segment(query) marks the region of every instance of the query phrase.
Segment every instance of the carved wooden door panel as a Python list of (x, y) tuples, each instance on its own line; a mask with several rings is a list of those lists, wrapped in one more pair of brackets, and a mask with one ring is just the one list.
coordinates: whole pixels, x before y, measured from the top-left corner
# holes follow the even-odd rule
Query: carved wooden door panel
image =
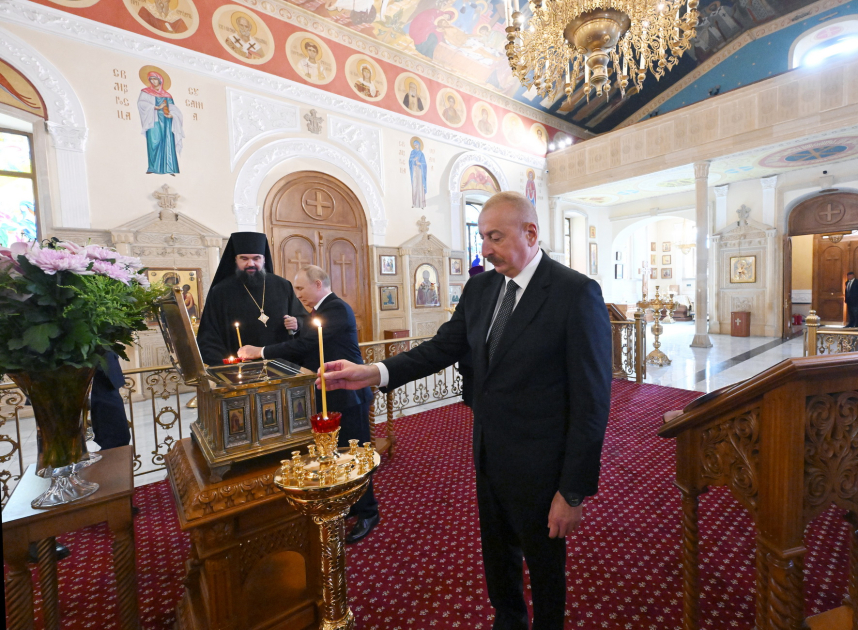
[(368, 247), (365, 215), (358, 198), (341, 182), (327, 174), (305, 171), (285, 176), (273, 186), (265, 201), (265, 217), (266, 231), (270, 239), (276, 272), (291, 281), (300, 268), (308, 264), (320, 265), (331, 277), (333, 291), (350, 305), (355, 313), (360, 341), (372, 340), (368, 263)]
[(823, 324), (843, 324), (845, 316), (844, 290), (850, 255), (848, 243), (842, 241), (835, 243), (818, 235), (814, 235), (814, 260), (813, 305)]
[(783, 296), (783, 329), (782, 338), (789, 339), (792, 335), (792, 302), (791, 298), (792, 286), (792, 245), (791, 236), (784, 236), (784, 253)]

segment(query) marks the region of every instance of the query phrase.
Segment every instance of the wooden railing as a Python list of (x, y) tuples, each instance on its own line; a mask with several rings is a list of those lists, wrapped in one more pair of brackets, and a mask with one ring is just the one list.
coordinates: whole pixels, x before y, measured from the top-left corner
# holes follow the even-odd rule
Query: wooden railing
[(803, 538), (806, 525), (833, 504), (845, 510), (851, 544), (851, 565), (847, 600), (858, 606), (858, 474), (858, 443), (854, 437), (858, 432), (858, 353), (788, 359), (747, 380), (703, 396), (679, 412), (668, 413), (658, 435), (676, 439), (676, 484), (682, 495), (682, 540), (679, 549), (683, 581), (683, 630), (699, 629), (699, 549), (698, 498), (711, 486), (726, 486), (749, 512), (756, 527), (756, 629), (792, 630), (804, 627), (803, 564), (806, 551)]
[(646, 324), (643, 311), (639, 308), (634, 314), (634, 320), (611, 321), (613, 349), (613, 357), (612, 374), (614, 378), (633, 380), (641, 384), (646, 377)]
[[(186, 406), (196, 392), (183, 384), (178, 374), (170, 365), (131, 369), (125, 372), (125, 385), (122, 389), (134, 447), (134, 475), (141, 476), (164, 470), (164, 457), (176, 442), (190, 433), (190, 425), (197, 417), (197, 410)], [(370, 414), (375, 449), (394, 457), (396, 449), (395, 420), (410, 410), (459, 398), (462, 394), (462, 378), (456, 365), (428, 377), (410, 383), (385, 394), (375, 389)], [(36, 460), (35, 424), (22, 392), (13, 383), (0, 383), (0, 450), (0, 480), (0, 504), (4, 505), (27, 466)], [(635, 313), (635, 321), (611, 321), (614, 344), (614, 377), (642, 381), (645, 376), (645, 324), (640, 313)], [(365, 363), (375, 363), (410, 349), (432, 337), (424, 336), (360, 343), (360, 349)]]
[(858, 329), (852, 328), (832, 328), (820, 326), (820, 319), (815, 311), (811, 310), (805, 322), (804, 339), (804, 356), (814, 356), (858, 352)]

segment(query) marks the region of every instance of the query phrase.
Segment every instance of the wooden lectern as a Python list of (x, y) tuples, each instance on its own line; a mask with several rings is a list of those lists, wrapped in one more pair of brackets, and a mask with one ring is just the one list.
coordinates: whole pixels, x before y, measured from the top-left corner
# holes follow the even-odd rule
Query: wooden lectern
[(833, 503), (847, 511), (851, 534), (851, 568), (848, 595), (844, 603), (853, 608), (858, 602), (858, 353), (789, 359), (745, 381), (705, 395), (688, 405), (681, 413), (669, 413), (658, 435), (677, 440), (676, 484), (682, 494), (682, 516), (683, 630), (699, 629), (698, 536), (698, 497), (710, 486), (726, 486), (750, 512), (757, 529), (756, 560), (756, 630), (799, 630), (804, 627), (803, 560), (805, 552), (803, 536), (806, 525)]

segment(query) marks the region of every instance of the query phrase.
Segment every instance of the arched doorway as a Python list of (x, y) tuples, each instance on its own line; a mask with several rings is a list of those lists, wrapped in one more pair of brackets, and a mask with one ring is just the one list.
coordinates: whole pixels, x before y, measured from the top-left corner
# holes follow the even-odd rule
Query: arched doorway
[(785, 239), (784, 250), (784, 337), (792, 336), (793, 291), (806, 293), (809, 289), (811, 296), (810, 308), (816, 311), (824, 324), (838, 325), (843, 323), (845, 316), (844, 290), (847, 271), (858, 270), (858, 237), (851, 233), (858, 228), (858, 193), (828, 190), (801, 202), (791, 210), (788, 219), (788, 233)]
[(277, 181), (267, 195), (264, 206), (265, 229), (272, 245), (276, 273), (290, 280), (303, 265), (314, 264), (325, 269), (331, 277), (333, 291), (350, 305), (355, 313), (360, 341), (370, 341), (373, 336), (371, 324), (369, 292), (367, 224), (363, 208), (355, 194), (339, 180), (327, 174), (301, 170)]

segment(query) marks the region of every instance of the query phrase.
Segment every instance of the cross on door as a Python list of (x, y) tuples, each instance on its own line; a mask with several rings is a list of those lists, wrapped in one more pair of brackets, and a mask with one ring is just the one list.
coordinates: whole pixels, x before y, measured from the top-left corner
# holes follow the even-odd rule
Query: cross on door
[(305, 265), (311, 262), (308, 260), (303, 260), (302, 256), (301, 251), (297, 251), (294, 259), (290, 259), (286, 262), (296, 265), (296, 273), (302, 269)]
[(340, 293), (343, 295), (346, 295), (346, 265), (350, 265), (353, 263), (351, 261), (347, 261), (345, 255), (341, 253), (341, 259), (338, 261), (333, 261), (333, 264), (340, 266), (341, 270), (340, 274), (341, 276), (341, 289)]
[(315, 200), (309, 199), (305, 202), (307, 206), (315, 207), (317, 217), (323, 217), (323, 210), (327, 208), (333, 208), (332, 203), (323, 200), (323, 191), (318, 189), (314, 191), (315, 195)]

